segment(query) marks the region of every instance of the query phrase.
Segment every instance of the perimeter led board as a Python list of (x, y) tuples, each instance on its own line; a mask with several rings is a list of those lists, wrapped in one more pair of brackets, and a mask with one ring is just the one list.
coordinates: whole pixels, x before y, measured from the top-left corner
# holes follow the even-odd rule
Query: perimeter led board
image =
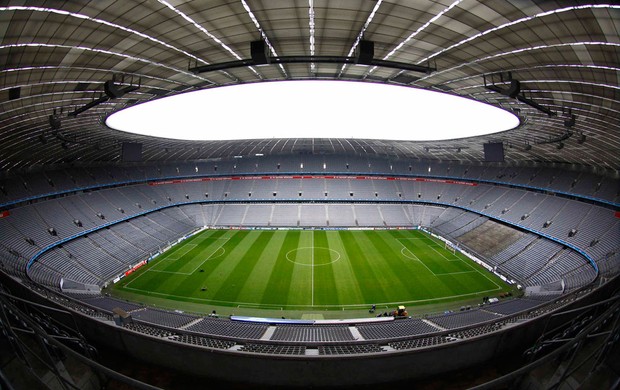
[(202, 141), (283, 138), (336, 138), (422, 141), (456, 139), (484, 135), (512, 129), (519, 125), (519, 119), (513, 114), (500, 108), (473, 100), (444, 93), (402, 86), (365, 82), (333, 81), (278, 81), (225, 86), (184, 93), (147, 102), (124, 109), (110, 115), (105, 121), (108, 127), (121, 131), (164, 138)]

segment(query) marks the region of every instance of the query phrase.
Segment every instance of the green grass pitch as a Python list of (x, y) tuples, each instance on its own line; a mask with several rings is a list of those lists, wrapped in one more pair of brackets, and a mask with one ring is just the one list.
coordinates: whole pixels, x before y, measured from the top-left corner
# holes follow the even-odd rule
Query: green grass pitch
[(170, 307), (184, 307), (182, 303), (202, 304), (207, 306), (283, 310), (339, 310), (367, 308), (374, 303), (383, 308), (402, 304), (412, 306), (434, 303), (460, 301), (494, 295), (511, 289), (503, 281), (461, 254), (445, 250), (442, 242), (421, 231), (410, 230), (206, 230), (173, 247), (136, 272), (123, 279), (112, 288), (113, 295), (148, 302), (152, 299), (171, 301)]

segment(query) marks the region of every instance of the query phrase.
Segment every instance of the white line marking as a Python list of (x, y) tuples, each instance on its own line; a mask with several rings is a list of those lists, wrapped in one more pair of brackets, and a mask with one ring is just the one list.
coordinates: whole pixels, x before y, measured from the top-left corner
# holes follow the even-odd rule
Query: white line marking
[(500, 286), (491, 279), (484, 273), (479, 270), (476, 270), (476, 269), (472, 267), (472, 269), (473, 269), (479, 273), (492, 283), (497, 287), (495, 290), (501, 289), (501, 286)]
[[(496, 286), (496, 289), (489, 291), (493, 291), (501, 289), (501, 286), (500, 286), (491, 279), (484, 273), (480, 270), (473, 266), (467, 261), (460, 259), (458, 256), (454, 255), (457, 259), (461, 261), (465, 264), (471, 269), (479, 273), (480, 274)], [(430, 238), (426, 238), (434, 243), (436, 243), (437, 242), (433, 239), (429, 237)], [(451, 261), (456, 261), (454, 260), (450, 260), (446, 258), (446, 257), (442, 255), (446, 260)], [(439, 253), (433, 248), (429, 245), (435, 252)]]
[(311, 263), (312, 267), (311, 272), (311, 305), (314, 306), (314, 231), (311, 231), (311, 245), (312, 249), (311, 254)]
[[(336, 253), (337, 257), (330, 262), (316, 265), (317, 267), (329, 265), (334, 263), (340, 260), (342, 256), (338, 251), (330, 248), (324, 247), (306, 247), (299, 247), (295, 249), (288, 251), (285, 255), (286, 260), (297, 265), (310, 267), (315, 265), (313, 264), (306, 264), (295, 261), (298, 259), (292, 260), (289, 256), (292, 252), (297, 252), (298, 257), (300, 252), (307, 249), (312, 251), (316, 249), (321, 249), (326, 250), (330, 252)], [(331, 255), (330, 258), (331, 260)]]
[[(435, 276), (445, 276), (454, 274), (471, 273), (476, 272), (480, 274), (496, 286), (496, 288), (492, 290), (485, 290), (488, 291), (495, 291), (501, 289), (501, 287), (486, 275), (479, 270), (474, 267), (467, 262), (461, 259), (455, 254), (456, 260), (450, 260), (429, 245), (428, 246), (443, 257), (448, 261), (453, 262), (458, 260), (462, 262), (469, 267), (472, 271), (464, 271), (449, 273), (435, 273), (421, 260), (416, 256), (413, 252), (403, 245), (403, 249), (401, 249), (401, 254), (406, 257), (419, 262), (428, 270)], [(405, 250), (415, 258), (412, 258), (404, 253)], [(429, 239), (433, 242), (435, 240)]]
[[(420, 263), (430, 272), (434, 275), (436, 274), (421, 260), (410, 250), (407, 248), (403, 246), (403, 249), (401, 249), (401, 254), (403, 254), (403, 256), (407, 257), (413, 260), (417, 260)], [(414, 258), (412, 258), (409, 256), (405, 255), (403, 251), (405, 251), (405, 250), (411, 254)]]
[(199, 268), (207, 261), (211, 259), (215, 253), (216, 253), (221, 249), (225, 250), (223, 247), (227, 242), (230, 238), (227, 238), (225, 242), (223, 243), (214, 251), (202, 262), (193, 270), (189, 274), (193, 273)]
[[(465, 264), (471, 269), (479, 273), (480, 274), (496, 286), (496, 288), (495, 290), (501, 289), (501, 286), (500, 286), (491, 279), (484, 273), (480, 270), (475, 267), (474, 267), (467, 261), (465, 261), (459, 258), (459, 260), (463, 262)], [(434, 242), (436, 241), (430, 238), (428, 239)], [(431, 249), (435, 250), (432, 248), (431, 248)], [(447, 260), (450, 261), (452, 260)]]
[(129, 288), (128, 286), (132, 283), (134, 282), (142, 276), (146, 274), (146, 272), (143, 272), (141, 273), (132, 280), (127, 283), (124, 287), (125, 288)]
[(444, 255), (440, 252), (435, 249), (430, 245), (428, 245), (428, 247), (437, 253), (441, 256), (446, 260), (450, 262), (461, 261), (463, 261), (460, 258), (456, 257), (456, 259), (451, 260), (449, 259)]
[(469, 271), (463, 271), (455, 272), (441, 273), (437, 273), (434, 275), (439, 276), (453, 275), (458, 274), (475, 273), (478, 271), (472, 270)]
[[(215, 254), (222, 250), (223, 250), (225, 254), (225, 250), (223, 247), (229, 239), (229, 238), (211, 253), (207, 256), (207, 258), (198, 264), (192, 271), (187, 272), (169, 271), (153, 269), (156, 267), (149, 268), (145, 273), (148, 272), (153, 272), (166, 273), (178, 275), (190, 275), (192, 274), (198, 269), (207, 261), (213, 258)], [(222, 255), (218, 255), (217, 257), (221, 256)]]
[[(124, 289), (147, 293), (142, 295), (159, 295), (168, 297), (179, 298), (189, 301), (196, 301), (214, 303), (218, 303), (236, 306), (249, 305), (263, 308), (276, 307), (280, 307), (273, 304), (264, 304), (249, 302), (237, 302), (217, 300), (202, 298), (196, 298), (185, 296), (180, 296), (171, 294), (161, 293), (133, 288), (124, 287)], [(424, 302), (443, 300), (480, 294), (499, 290), (501, 288), (495, 288), (497, 289), (483, 290), (472, 293), (462, 294), (417, 300), (388, 302), (380, 302), (376, 303), (377, 306), (401, 304), (406, 304)], [(313, 307), (323, 307), (327, 308), (342, 307), (354, 307), (367, 308), (369, 304), (367, 303), (363, 303), (359, 304), (347, 304), (343, 305), (339, 304), (329, 305), (316, 305)], [(286, 304), (281, 307), (309, 307), (307, 305), (303, 305)]]
[[(412, 304), (424, 302), (429, 302), (476, 295), (499, 290), (502, 288), (498, 285), (486, 275), (470, 265), (466, 261), (459, 259), (470, 267), (473, 271), (464, 271), (453, 273), (436, 274), (425, 264), (410, 250), (403, 245), (401, 252), (404, 256), (413, 260), (417, 260), (435, 276), (442, 276), (454, 274), (478, 272), (497, 287), (495, 289), (483, 290), (471, 293), (408, 301), (384, 302), (375, 303), (379, 305)], [(210, 303), (219, 303), (229, 305), (250, 305), (259, 308), (267, 308), (279, 307), (272, 304), (263, 304), (251, 302), (238, 302), (226, 301), (175, 295), (128, 287), (130, 284), (146, 273), (146, 271), (125, 285), (123, 289), (147, 293), (142, 295), (157, 295), (176, 298), (180, 298), (187, 301), (196, 301)], [(312, 274), (312, 307), (331, 308), (337, 307), (340, 308), (364, 308), (368, 306), (368, 303), (354, 304), (314, 305), (313, 300), (313, 272)], [(287, 304), (282, 307), (301, 308), (309, 306), (303, 305)], [(204, 261), (206, 261), (218, 250), (223, 247), (224, 243)], [(405, 250), (415, 258), (405, 255)], [(171, 272), (167, 271), (162, 271), (152, 270), (154, 272)], [(312, 244), (314, 244), (314, 235), (312, 235)], [(219, 238), (227, 241), (231, 238)], [(411, 238), (415, 240), (421, 238)], [(314, 261), (312, 256), (312, 263)], [(432, 239), (426, 239), (433, 241)]]
[(190, 251), (197, 247), (197, 244), (185, 244), (185, 246), (179, 249), (164, 259), (161, 260), (179, 260), (179, 259)]

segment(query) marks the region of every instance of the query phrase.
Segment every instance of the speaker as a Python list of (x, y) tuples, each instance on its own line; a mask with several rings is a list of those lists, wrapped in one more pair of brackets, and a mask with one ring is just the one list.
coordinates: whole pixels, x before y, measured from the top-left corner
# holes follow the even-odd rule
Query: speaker
[(360, 40), (355, 53), (355, 60), (357, 64), (370, 65), (373, 59), (374, 55), (374, 42), (366, 40)]
[(122, 142), (121, 159), (122, 162), (142, 162), (142, 143)]
[(59, 130), (61, 127), (61, 120), (58, 116), (54, 115), (50, 115), (49, 118), (49, 123), (52, 130)]
[(255, 65), (259, 65), (264, 64), (269, 64), (270, 62), (269, 54), (267, 46), (263, 40), (253, 41), (252, 40), (250, 49), (251, 53), (251, 57)]
[(20, 98), (21, 94), (21, 87), (15, 87), (9, 89), (9, 100), (15, 100)]
[(104, 91), (106, 95), (107, 96), (111, 99), (121, 98), (124, 94), (124, 93), (118, 86), (114, 85), (114, 84), (113, 80), (109, 80), (104, 83)]
[(520, 83), (517, 79), (512, 79), (509, 88), (503, 93), (506, 95), (510, 97), (510, 98), (514, 98), (519, 94), (520, 90)]
[(504, 148), (502, 142), (496, 142), (494, 143), (487, 143), (483, 144), (485, 162), (504, 162)]

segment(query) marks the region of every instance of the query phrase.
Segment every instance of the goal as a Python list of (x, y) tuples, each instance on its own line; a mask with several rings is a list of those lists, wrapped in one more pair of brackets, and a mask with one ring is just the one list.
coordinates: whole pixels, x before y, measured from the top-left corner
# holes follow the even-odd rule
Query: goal
[(456, 254), (456, 251), (458, 247), (457, 244), (453, 244), (453, 243), (448, 241), (444, 241), (444, 249), (445, 249), (450, 252), (454, 255)]

